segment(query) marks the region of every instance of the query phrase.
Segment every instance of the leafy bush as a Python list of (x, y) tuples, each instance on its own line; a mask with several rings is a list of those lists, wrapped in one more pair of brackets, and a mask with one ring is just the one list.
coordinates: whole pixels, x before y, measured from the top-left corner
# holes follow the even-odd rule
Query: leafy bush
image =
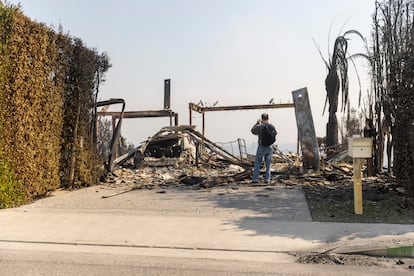
[(0, 159), (0, 208), (8, 208), (20, 205), (26, 203), (26, 195), (23, 187), (20, 182), (16, 180), (8, 164), (4, 162), (5, 161)]

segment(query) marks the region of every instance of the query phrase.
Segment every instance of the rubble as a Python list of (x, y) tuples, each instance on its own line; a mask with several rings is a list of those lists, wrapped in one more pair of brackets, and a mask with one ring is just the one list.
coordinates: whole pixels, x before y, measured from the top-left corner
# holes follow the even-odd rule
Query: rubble
[[(112, 188), (118, 191), (112, 196), (137, 189), (174, 186), (182, 185), (198, 189), (203, 188), (211, 188), (218, 185), (226, 185), (232, 183), (250, 183), (254, 160), (254, 156), (237, 157), (188, 126), (181, 126), (177, 127), (165, 127), (153, 136), (133, 150), (115, 160), (116, 164), (115, 169), (108, 176), (105, 182)], [(279, 151), (275, 145), (274, 149), (275, 153), (272, 164), (272, 172), (276, 179), (283, 180), (293, 169), (295, 160)]]
[[(251, 185), (251, 178), (254, 160), (254, 156), (242, 156), (238, 157), (208, 139), (189, 126), (181, 126), (177, 127), (167, 127), (162, 129), (152, 137), (127, 154), (115, 160), (116, 165), (113, 172), (109, 174), (105, 182), (115, 192), (103, 198), (110, 197), (138, 189), (165, 189), (171, 187), (183, 187), (189, 189), (201, 189), (212, 188), (216, 186), (234, 184), (240, 185), (245, 184)], [(301, 156), (294, 154), (284, 154), (274, 144), (273, 149), (274, 153), (271, 166), (272, 182), (268, 184), (254, 184), (264, 186), (281, 185), (288, 189), (297, 186), (303, 187), (305, 191), (317, 193), (319, 198), (326, 198), (328, 193), (329, 200), (343, 201), (343, 189), (352, 189), (353, 178), (352, 180), (353, 169), (352, 165), (345, 162), (324, 161), (319, 171), (308, 170), (303, 172)], [(397, 187), (388, 175), (380, 175), (376, 177), (364, 177), (364, 189), (377, 189), (379, 195), (370, 195), (370, 201), (383, 200), (383, 192), (406, 193), (401, 187)], [(342, 160), (343, 152), (335, 156), (330, 160)], [(319, 195), (322, 188), (329, 192)], [(351, 192), (345, 192), (346, 196), (352, 196)]]

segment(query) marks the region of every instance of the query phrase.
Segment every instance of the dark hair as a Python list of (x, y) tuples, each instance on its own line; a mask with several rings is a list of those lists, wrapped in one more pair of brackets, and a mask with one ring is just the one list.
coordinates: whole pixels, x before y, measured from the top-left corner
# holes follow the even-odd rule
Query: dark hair
[(263, 113), (261, 116), (261, 119), (264, 120), (268, 120), (269, 119), (269, 115), (267, 113)]

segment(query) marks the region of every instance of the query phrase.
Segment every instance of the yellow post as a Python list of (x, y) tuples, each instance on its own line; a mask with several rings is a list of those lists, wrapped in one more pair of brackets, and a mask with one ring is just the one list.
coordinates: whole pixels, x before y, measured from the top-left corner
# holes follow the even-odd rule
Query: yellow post
[(354, 206), (355, 214), (361, 214), (363, 213), (362, 198), (362, 166), (364, 159), (360, 158), (353, 158), (353, 170), (354, 190)]

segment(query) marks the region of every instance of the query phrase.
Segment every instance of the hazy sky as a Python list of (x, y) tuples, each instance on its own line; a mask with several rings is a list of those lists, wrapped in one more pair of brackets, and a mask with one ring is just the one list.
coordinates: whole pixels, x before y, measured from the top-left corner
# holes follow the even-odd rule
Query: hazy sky
[[(317, 136), (324, 136), (327, 117), (322, 115), (325, 98), (324, 80), (326, 75), (326, 69), (312, 39), (319, 43), (325, 57), (327, 57), (329, 28), (332, 23), (330, 47), (338, 34), (349, 29), (357, 29), (369, 39), (371, 28), (371, 16), (374, 10), (374, 0), (300, 0), (296, 1), (262, 0), (123, 0), (116, 1), (96, 0), (22, 0), (8, 2), (21, 5), (23, 12), (34, 20), (56, 27), (61, 24), (66, 32), (81, 39), (90, 47), (108, 53), (112, 66), (106, 76), (107, 81), (101, 88), (100, 99), (123, 98), (127, 101), (126, 110), (159, 110), (163, 108), (163, 79), (171, 78), (171, 103), (173, 111), (178, 112), (180, 124), (189, 124), (188, 103), (202, 101), (210, 105), (217, 101), (219, 105), (267, 104), (272, 97), (278, 103), (292, 102), (291, 92), (302, 87), (308, 88)], [(211, 140), (219, 142), (233, 141), (239, 138), (245, 138), (248, 144), (257, 141), (249, 130), (263, 111), (268, 112), (279, 133), (276, 140), (282, 149), (290, 147), (296, 143), (297, 130), (293, 109), (273, 109), (269, 110), (211, 112), (206, 114), (206, 136)], [(129, 141), (137, 144), (169, 123), (169, 118), (129, 119), (124, 121), (123, 134)], [(361, 90), (366, 91), (369, 87), (367, 74), (368, 68), (362, 61), (356, 64), (364, 84)], [(358, 88), (354, 75), (351, 71), (351, 105), (357, 107)], [(350, 47), (351, 53), (363, 51), (361, 39), (351, 36)], [(201, 115), (193, 112), (193, 122), (201, 132)]]

